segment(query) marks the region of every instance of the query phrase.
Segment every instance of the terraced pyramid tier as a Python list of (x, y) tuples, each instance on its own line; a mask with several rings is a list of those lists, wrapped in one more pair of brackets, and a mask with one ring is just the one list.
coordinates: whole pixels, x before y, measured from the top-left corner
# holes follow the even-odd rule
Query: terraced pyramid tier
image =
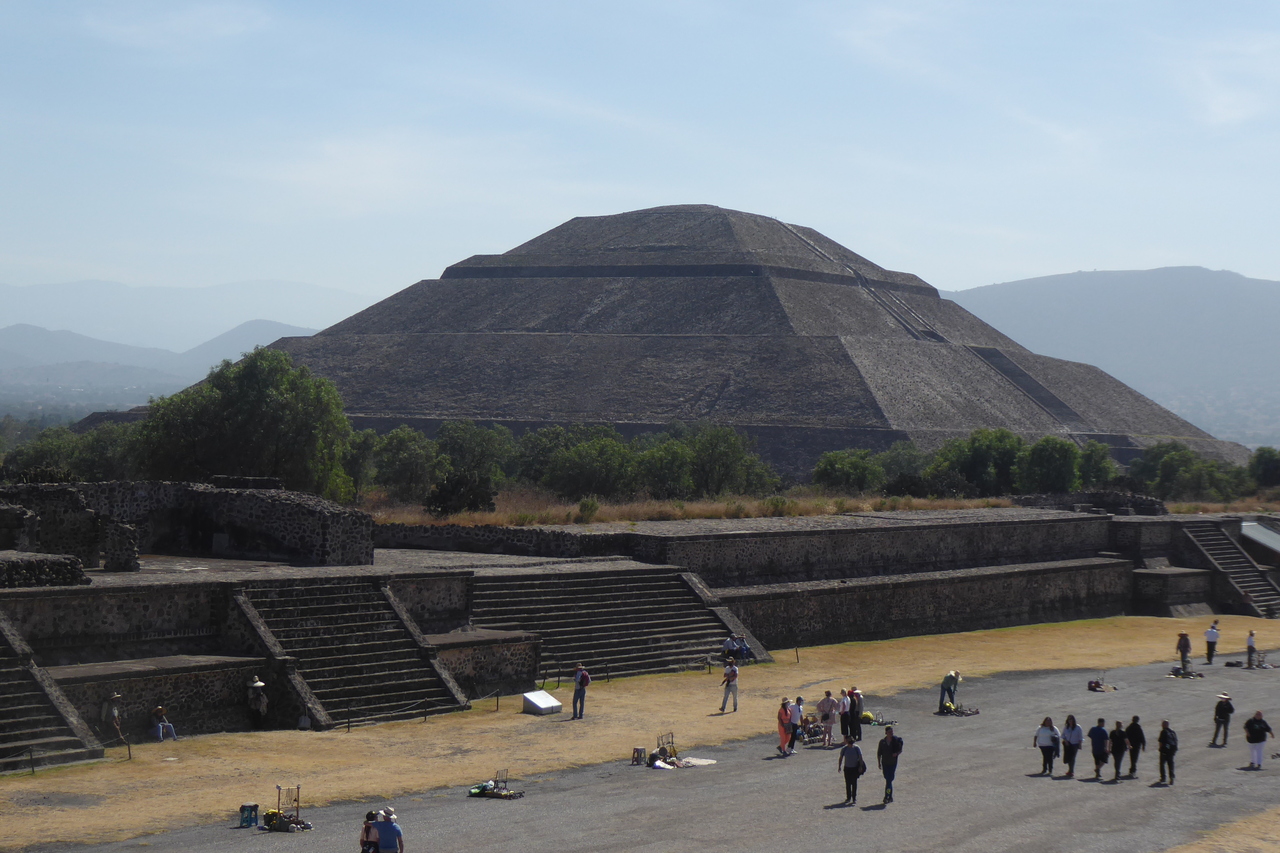
[(32, 757), (28, 750), (33, 750), (36, 764), (58, 763), (102, 756), (102, 749), (91, 750), (71, 729), (30, 672), (7, 645), (0, 641), (0, 771), (19, 769), (30, 764)]

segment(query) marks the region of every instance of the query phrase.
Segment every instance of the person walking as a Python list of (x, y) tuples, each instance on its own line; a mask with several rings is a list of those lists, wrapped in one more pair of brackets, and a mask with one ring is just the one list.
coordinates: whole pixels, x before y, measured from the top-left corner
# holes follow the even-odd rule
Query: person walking
[(1105, 727), (1105, 718), (1098, 718), (1097, 724), (1088, 731), (1088, 736), (1091, 742), (1091, 750), (1095, 765), (1095, 780), (1100, 779), (1101, 767), (1105, 765), (1108, 759), (1109, 751), (1109, 735)]
[(1246, 643), (1247, 661), (1247, 668), (1251, 669), (1255, 668), (1256, 649), (1256, 631), (1250, 630), (1248, 634)]
[(1215, 747), (1219, 731), (1222, 735), (1222, 746), (1227, 746), (1230, 720), (1235, 710), (1229, 694), (1225, 691), (1217, 696), (1218, 701), (1214, 710), (1214, 723), (1215, 727), (1213, 736), (1209, 745)]
[(960, 674), (955, 670), (951, 670), (944, 677), (940, 686), (940, 694), (938, 712), (941, 713), (947, 710), (946, 705), (949, 702), (954, 708), (956, 690), (958, 683), (962, 680)]
[(860, 747), (854, 744), (851, 736), (845, 735), (844, 744), (840, 751), (837, 769), (843, 772), (845, 781), (846, 795), (845, 804), (856, 804), (858, 778), (866, 771), (866, 765)]
[[(585, 697), (587, 688), (591, 682), (591, 677), (583, 664), (580, 662), (575, 665), (574, 682), (574, 690), (572, 700), (572, 719), (582, 720), (584, 715)], [(735, 689), (735, 711), (736, 709), (736, 687)]]
[(790, 716), (789, 722), (790, 728), (790, 736), (786, 754), (794, 754), (796, 741), (800, 739), (803, 726), (804, 713), (803, 700), (803, 696), (797, 696), (789, 708)]
[(1077, 755), (1082, 746), (1084, 737), (1084, 731), (1077, 723), (1074, 715), (1068, 715), (1061, 733), (1062, 741), (1062, 755), (1064, 764), (1067, 769), (1066, 778), (1074, 778), (1074, 770)]
[(1261, 769), (1265, 742), (1268, 737), (1274, 737), (1274, 733), (1263, 717), (1261, 710), (1255, 712), (1255, 715), (1244, 723), (1244, 727), (1246, 734), (1246, 740), (1250, 747), (1251, 760), (1249, 765), (1250, 769)]
[(1136, 769), (1140, 752), (1144, 751), (1146, 744), (1144, 731), (1140, 725), (1139, 717), (1135, 715), (1125, 732), (1129, 747), (1129, 778), (1137, 778)]
[(1115, 772), (1113, 781), (1119, 781), (1121, 768), (1129, 746), (1126, 733), (1122, 722), (1117, 720), (1114, 729), (1109, 735), (1110, 752), (1114, 765)]
[(816, 705), (823, 731), (823, 746), (829, 748), (833, 745), (832, 741), (838, 702), (834, 699), (831, 691), (827, 689), (823, 698)]
[(1191, 670), (1190, 658), (1192, 650), (1191, 643), (1188, 632), (1182, 630), (1179, 635), (1175, 648), (1180, 657), (1182, 674), (1185, 675), (1189, 674)]
[(388, 807), (379, 811), (380, 820), (374, 824), (379, 837), (379, 845), (380, 853), (404, 853), (403, 832), (396, 821), (397, 817), (392, 807)]
[(1169, 720), (1161, 720), (1161, 730), (1157, 738), (1160, 774), (1160, 782), (1165, 783), (1167, 771), (1168, 785), (1173, 786), (1175, 777), (1174, 760), (1178, 747), (1177, 734), (1170, 728)]
[(865, 706), (863, 694), (861, 690), (855, 687), (851, 689), (851, 733), (856, 743), (862, 741), (862, 718)]
[(781, 705), (777, 715), (779, 738), (778, 752), (785, 756), (790, 732), (790, 699), (784, 697), (781, 701)]
[(1215, 619), (1209, 628), (1205, 631), (1206, 653), (1206, 661), (1207, 665), (1212, 665), (1220, 635), (1218, 626), (1220, 621)]
[(366, 814), (359, 840), (360, 853), (380, 853), (380, 839), (376, 825), (378, 818), (378, 812), (371, 811)]
[(1040, 775), (1047, 776), (1052, 776), (1054, 760), (1060, 749), (1061, 741), (1061, 733), (1054, 725), (1050, 716), (1045, 718), (1033, 737), (1033, 745), (1039, 748), (1042, 754), (1042, 769)]
[(739, 669), (731, 657), (724, 668), (724, 677), (722, 683), (724, 690), (720, 712), (725, 713), (730, 696), (732, 696), (734, 713), (738, 710), (739, 687), (738, 683)]
[(877, 761), (885, 780), (885, 792), (883, 802), (887, 804), (893, 802), (893, 782), (896, 775), (896, 768), (903, 749), (903, 740), (895, 736), (893, 726), (886, 726), (884, 735), (877, 747)]
[(839, 715), (841, 732), (842, 737), (851, 735), (852, 733), (850, 716), (852, 703), (850, 693), (845, 689), (841, 689), (840, 694), (840, 698), (837, 711)]

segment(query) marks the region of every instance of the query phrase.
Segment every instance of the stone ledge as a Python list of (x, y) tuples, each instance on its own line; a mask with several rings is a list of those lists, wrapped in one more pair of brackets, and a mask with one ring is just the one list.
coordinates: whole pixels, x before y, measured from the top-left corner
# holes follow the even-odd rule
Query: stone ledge
[(201, 655), (179, 655), (63, 666), (46, 667), (46, 671), (60, 684), (74, 684), (133, 678), (147, 678), (161, 674), (170, 675), (208, 671), (250, 665), (265, 666), (265, 659), (257, 657)]
[(540, 635), (531, 632), (510, 631), (482, 628), (477, 628), (472, 630), (451, 632), (446, 634), (424, 634), (424, 640), (431, 646), (439, 650), (540, 641)]

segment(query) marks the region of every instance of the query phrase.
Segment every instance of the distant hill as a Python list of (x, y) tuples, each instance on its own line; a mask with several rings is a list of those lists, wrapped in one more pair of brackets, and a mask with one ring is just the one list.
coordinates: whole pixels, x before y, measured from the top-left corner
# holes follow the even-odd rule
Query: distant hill
[(102, 341), (181, 352), (188, 349), (194, 341), (207, 341), (250, 318), (261, 318), (295, 326), (318, 329), (327, 327), (367, 307), (371, 300), (358, 294), (303, 283), (276, 281), (251, 281), (196, 288), (170, 287), (135, 287), (109, 281), (80, 281), (50, 285), (16, 286), (0, 284), (0, 328), (22, 323), (48, 329), (67, 330)]
[(1150, 270), (1078, 272), (1016, 281), (942, 294), (1037, 353), (1093, 364), (1218, 437), (1254, 446), (1261, 444), (1280, 446), (1280, 382), (1273, 350), (1280, 324), (1280, 282), (1246, 278), (1238, 273), (1194, 267), (1174, 267)]

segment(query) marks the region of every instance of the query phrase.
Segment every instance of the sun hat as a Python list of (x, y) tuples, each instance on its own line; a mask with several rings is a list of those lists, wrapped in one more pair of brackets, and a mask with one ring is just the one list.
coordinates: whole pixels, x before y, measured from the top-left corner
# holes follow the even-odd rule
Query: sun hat
[(1218, 694), (1217, 698), (1221, 699), (1225, 699), (1229, 700), (1231, 698), (1229, 693), (1225, 692)]

